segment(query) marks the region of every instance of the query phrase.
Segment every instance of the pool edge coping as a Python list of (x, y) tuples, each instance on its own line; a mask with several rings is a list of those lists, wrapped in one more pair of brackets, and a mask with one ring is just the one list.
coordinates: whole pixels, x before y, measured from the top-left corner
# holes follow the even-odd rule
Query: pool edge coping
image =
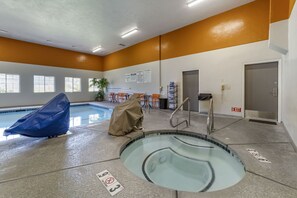
[[(30, 106), (10, 107), (4, 108), (0, 108), (0, 114), (2, 113), (17, 112), (22, 111), (26, 111), (35, 110), (42, 107), (44, 105), (34, 105)], [(106, 106), (99, 104), (98, 104), (94, 102), (80, 102), (78, 103), (70, 103), (70, 106), (75, 106), (88, 105), (102, 108), (111, 110), (114, 109), (110, 106)]]
[(134, 142), (147, 136), (156, 135), (169, 135), (173, 134), (180, 135), (184, 135), (204, 140), (212, 143), (216, 145), (224, 150), (243, 165), (245, 173), (246, 172), (247, 172), (246, 164), (244, 162), (240, 157), (240, 155), (233, 149), (226, 144), (219, 140), (209, 135), (204, 134), (191, 131), (168, 129), (163, 129), (159, 130), (143, 131), (142, 134), (136, 135), (135, 137), (131, 137), (120, 147), (119, 151), (119, 157), (121, 157), (122, 152), (131, 144)]

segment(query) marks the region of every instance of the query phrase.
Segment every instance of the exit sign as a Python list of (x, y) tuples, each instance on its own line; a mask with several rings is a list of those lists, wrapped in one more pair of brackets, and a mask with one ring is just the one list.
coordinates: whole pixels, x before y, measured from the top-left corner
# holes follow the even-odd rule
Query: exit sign
[(241, 108), (239, 107), (231, 107), (231, 111), (234, 112), (241, 112)]

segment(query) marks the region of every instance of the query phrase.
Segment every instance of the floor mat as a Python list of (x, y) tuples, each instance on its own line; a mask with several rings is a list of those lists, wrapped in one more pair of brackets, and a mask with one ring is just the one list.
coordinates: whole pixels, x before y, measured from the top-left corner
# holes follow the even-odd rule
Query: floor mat
[(256, 122), (266, 124), (277, 125), (277, 123), (273, 121), (267, 121), (261, 120), (249, 119), (250, 122)]

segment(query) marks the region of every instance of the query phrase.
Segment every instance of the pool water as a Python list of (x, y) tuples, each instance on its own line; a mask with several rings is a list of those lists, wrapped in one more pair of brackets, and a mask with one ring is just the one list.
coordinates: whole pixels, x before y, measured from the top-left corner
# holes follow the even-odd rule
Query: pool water
[(231, 151), (224, 145), (216, 142), (212, 139), (207, 139), (207, 137), (202, 135), (197, 136), (193, 135), (186, 135), (188, 132), (175, 132), (171, 134), (167, 133), (155, 133), (148, 135), (139, 137), (129, 142), (123, 149), (121, 155), (121, 159), (127, 169), (139, 177), (160, 186), (176, 190), (192, 192), (196, 192), (215, 191), (227, 188), (239, 182), (245, 176), (245, 167), (236, 154)]
[[(70, 109), (70, 127), (89, 125), (89, 124), (102, 122), (104, 120), (110, 119), (113, 110), (111, 109), (104, 108), (91, 105), (80, 105), (78, 106), (71, 106)], [(26, 110), (26, 111), (4, 112), (0, 112), (0, 141), (11, 139), (18, 137), (20, 136), (18, 135), (11, 135), (7, 137), (3, 135), (4, 130), (9, 127), (22, 117), (30, 113), (35, 110)]]

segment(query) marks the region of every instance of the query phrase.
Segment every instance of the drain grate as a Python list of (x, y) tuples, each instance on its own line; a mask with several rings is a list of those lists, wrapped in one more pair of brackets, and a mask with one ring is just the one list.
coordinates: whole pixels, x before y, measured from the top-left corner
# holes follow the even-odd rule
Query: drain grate
[(273, 125), (277, 125), (277, 123), (273, 121), (267, 121), (261, 120), (249, 119), (250, 122), (255, 122), (260, 123)]

